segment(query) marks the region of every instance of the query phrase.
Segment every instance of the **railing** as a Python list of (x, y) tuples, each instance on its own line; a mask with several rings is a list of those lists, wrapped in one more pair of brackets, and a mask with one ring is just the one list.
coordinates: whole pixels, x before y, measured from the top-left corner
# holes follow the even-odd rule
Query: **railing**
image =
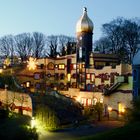
[(121, 82), (118, 82), (114, 84), (109, 88), (104, 88), (103, 92), (105, 96), (106, 95), (109, 95), (118, 88), (121, 84)]

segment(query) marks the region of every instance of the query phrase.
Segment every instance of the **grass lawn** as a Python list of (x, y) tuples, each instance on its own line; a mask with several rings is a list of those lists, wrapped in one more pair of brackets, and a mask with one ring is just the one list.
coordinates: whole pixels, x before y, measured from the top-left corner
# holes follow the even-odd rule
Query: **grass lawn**
[(114, 129), (110, 131), (105, 132), (96, 134), (96, 135), (84, 137), (76, 139), (74, 140), (124, 140), (128, 139), (126, 140), (130, 139), (135, 140), (140, 140), (140, 122), (135, 123), (137, 122), (130, 124), (129, 124), (123, 127)]

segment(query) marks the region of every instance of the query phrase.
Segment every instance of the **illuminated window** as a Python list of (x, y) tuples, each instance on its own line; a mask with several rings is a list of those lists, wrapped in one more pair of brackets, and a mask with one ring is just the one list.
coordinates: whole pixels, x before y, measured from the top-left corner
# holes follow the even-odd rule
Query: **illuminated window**
[(64, 70), (65, 69), (65, 65), (63, 64), (59, 64), (58, 69), (60, 70)]
[(88, 99), (88, 106), (92, 105), (92, 100), (90, 99)]
[(90, 74), (87, 74), (86, 77), (88, 79), (90, 79)]
[(69, 74), (71, 73), (67, 74), (67, 78), (70, 83), (71, 78), (71, 74)]
[(53, 70), (54, 69), (54, 65), (51, 61), (49, 64), (48, 62), (48, 68), (49, 70)]
[(124, 113), (125, 111), (124, 105), (120, 102), (118, 102), (118, 109), (119, 113)]
[(86, 98), (81, 98), (81, 104), (85, 106), (86, 106)]
[(95, 80), (95, 74), (91, 74), (91, 82), (94, 82)]
[(76, 69), (76, 64), (73, 64), (73, 69)]
[(100, 103), (103, 103), (103, 97), (100, 98)]
[(30, 87), (30, 82), (28, 82), (30, 81), (26, 82), (26, 86), (27, 88)]

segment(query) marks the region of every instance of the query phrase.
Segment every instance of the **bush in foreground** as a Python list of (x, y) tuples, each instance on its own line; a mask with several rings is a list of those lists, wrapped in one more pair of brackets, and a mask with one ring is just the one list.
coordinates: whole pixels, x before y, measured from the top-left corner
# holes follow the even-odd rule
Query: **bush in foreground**
[(30, 117), (26, 116), (22, 116), (17, 114), (13, 114), (13, 115), (5, 119), (0, 119), (0, 139), (3, 140), (38, 140), (38, 135), (36, 131), (36, 129), (32, 129), (29, 125), (30, 125)]

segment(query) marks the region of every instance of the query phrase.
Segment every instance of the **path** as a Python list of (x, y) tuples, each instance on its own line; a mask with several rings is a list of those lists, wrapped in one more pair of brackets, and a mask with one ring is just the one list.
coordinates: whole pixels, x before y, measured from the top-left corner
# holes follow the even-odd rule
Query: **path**
[(56, 132), (42, 132), (42, 133), (39, 138), (39, 140), (56, 140), (54, 139), (59, 140), (69, 140), (80, 137), (84, 136), (91, 135), (101, 132), (109, 130), (115, 128), (123, 126), (123, 123), (119, 121), (103, 121), (105, 122), (100, 122), (95, 124), (85, 125), (80, 126), (76, 128), (68, 128), (60, 130)]

